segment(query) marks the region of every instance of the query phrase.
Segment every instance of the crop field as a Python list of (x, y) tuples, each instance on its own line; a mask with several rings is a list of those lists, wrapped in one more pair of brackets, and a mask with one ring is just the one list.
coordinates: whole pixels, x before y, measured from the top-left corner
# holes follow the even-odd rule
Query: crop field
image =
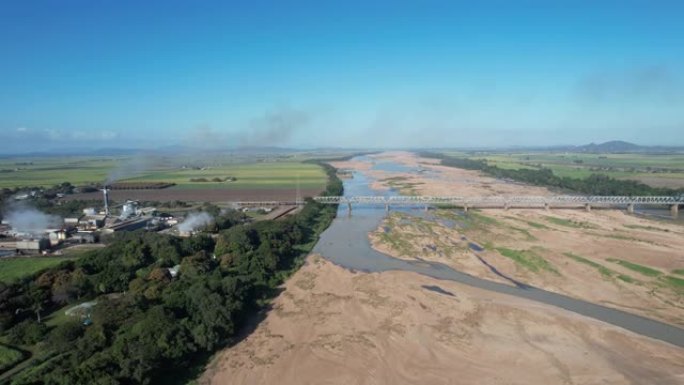
[(174, 189), (294, 189), (298, 187), (302, 189), (322, 189), (327, 181), (321, 168), (313, 164), (302, 163), (303, 157), (292, 156), (283, 158), (265, 159), (261, 158), (249, 159), (216, 158), (209, 161), (196, 162), (189, 159), (175, 159), (161, 158), (149, 159), (126, 157), (83, 157), (4, 159), (0, 160), (0, 188), (8, 188), (28, 186), (51, 186), (64, 182), (69, 182), (76, 186), (83, 185), (102, 184), (107, 180), (109, 175), (118, 175), (117, 182), (162, 182), (175, 183)]
[(124, 162), (124, 158), (103, 157), (99, 158), (91, 157), (52, 157), (50, 158), (12, 158), (0, 159), (0, 188), (10, 188), (28, 186), (38, 186), (47, 187), (62, 183), (67, 181), (75, 185), (95, 183), (104, 181), (109, 171), (115, 169), (119, 163)]
[(52, 257), (27, 257), (5, 258), (0, 259), (0, 282), (9, 282), (27, 276), (44, 269), (57, 265), (62, 262), (74, 258), (50, 256)]
[(486, 160), (489, 164), (504, 169), (520, 169), (525, 168), (532, 169), (547, 168), (552, 170), (554, 174), (562, 177), (583, 178), (593, 174), (603, 174), (619, 179), (628, 179), (637, 180), (655, 187), (668, 187), (675, 188), (684, 187), (684, 154), (612, 154), (544, 152), (526, 153), (505, 153), (501, 152), (481, 153), (447, 152), (448, 155)]

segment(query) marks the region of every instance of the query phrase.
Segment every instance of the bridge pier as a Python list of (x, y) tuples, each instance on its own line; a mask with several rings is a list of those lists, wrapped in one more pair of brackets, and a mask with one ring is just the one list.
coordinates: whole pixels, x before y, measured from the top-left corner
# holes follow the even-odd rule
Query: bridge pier
[(634, 204), (633, 203), (629, 203), (627, 207), (627, 211), (629, 214), (633, 214), (635, 210)]
[(671, 214), (674, 219), (677, 219), (678, 217), (679, 209), (679, 205), (677, 204), (675, 204), (670, 207)]
[(508, 202), (505, 202), (504, 205), (504, 210), (508, 210), (509, 209), (509, 205)]
[(469, 209), (467, 205), (465, 206), (463, 206), (464, 213), (468, 213), (468, 209)]
[(544, 203), (544, 208), (547, 212), (548, 211), (550, 210), (550, 206), (549, 203)]
[(591, 204), (587, 203), (586, 205), (585, 203), (585, 209), (587, 212), (591, 212)]
[(430, 211), (429, 210), (429, 206), (427, 205), (425, 205), (424, 210), (426, 212)]
[(386, 203), (385, 206), (385, 211), (388, 212), (390, 211), (390, 207), (389, 203)]
[(347, 204), (348, 208), (348, 213), (351, 214), (352, 210), (352, 205), (349, 201)]

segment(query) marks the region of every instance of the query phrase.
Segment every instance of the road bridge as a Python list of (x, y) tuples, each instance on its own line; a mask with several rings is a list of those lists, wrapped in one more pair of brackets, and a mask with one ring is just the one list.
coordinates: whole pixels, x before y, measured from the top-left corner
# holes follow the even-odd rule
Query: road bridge
[(596, 196), (563, 195), (559, 196), (321, 196), (312, 198), (318, 202), (324, 204), (347, 204), (350, 213), (354, 204), (384, 206), (387, 211), (393, 206), (421, 206), (426, 209), (430, 206), (448, 205), (462, 208), (466, 211), (471, 208), (487, 208), (498, 209), (521, 208), (539, 208), (543, 209), (560, 208), (583, 208), (590, 211), (592, 207), (613, 207), (617, 206), (624, 207), (630, 212), (634, 212), (635, 206), (669, 206), (673, 216), (677, 217), (680, 205), (684, 205), (684, 196)]

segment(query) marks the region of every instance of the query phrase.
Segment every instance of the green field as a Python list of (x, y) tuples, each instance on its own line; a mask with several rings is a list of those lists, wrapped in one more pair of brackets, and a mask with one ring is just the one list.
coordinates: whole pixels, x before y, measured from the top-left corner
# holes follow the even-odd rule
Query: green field
[(0, 373), (10, 368), (23, 359), (23, 354), (16, 350), (10, 348), (0, 344)]
[[(0, 160), (0, 188), (8, 188), (28, 186), (38, 186), (47, 187), (64, 182), (80, 185), (102, 184), (110, 173), (121, 175), (120, 181), (151, 182), (166, 182), (178, 184), (173, 188), (186, 189), (225, 188), (233, 189), (282, 188), (322, 188), (326, 182), (325, 174), (319, 166), (301, 162), (308, 157), (296, 155), (276, 158), (234, 158), (227, 155), (200, 162), (194, 161), (190, 158), (182, 158), (174, 159), (161, 157), (152, 159), (128, 157), (63, 157), (41, 158), (7, 158)], [(233, 182), (194, 182), (190, 179), (205, 178), (209, 180), (229, 177), (238, 178)]]
[[(299, 184), (300, 188), (322, 188), (326, 182), (326, 176), (322, 169), (317, 165), (298, 162), (273, 162), (265, 163), (255, 163), (228, 165), (209, 167), (204, 170), (184, 169), (158, 170), (127, 180), (144, 182), (151, 181), (159, 181), (177, 183), (176, 188), (194, 189), (199, 188), (241, 188), (245, 189), (262, 188), (294, 188)], [(192, 182), (191, 179), (204, 178), (210, 180), (214, 178), (224, 178), (234, 176), (237, 180), (233, 182)]]
[(27, 276), (44, 269), (57, 265), (62, 262), (74, 258), (64, 257), (18, 257), (16, 258), (4, 258), (0, 259), (0, 282), (9, 282)]
[(592, 174), (603, 174), (619, 179), (629, 179), (638, 180), (656, 187), (684, 187), (684, 154), (610, 154), (546, 152), (520, 153), (489, 152), (485, 153), (445, 152), (445, 154), (465, 158), (486, 160), (488, 164), (504, 169), (533, 169), (546, 168), (551, 169), (554, 174), (561, 177), (584, 178)]

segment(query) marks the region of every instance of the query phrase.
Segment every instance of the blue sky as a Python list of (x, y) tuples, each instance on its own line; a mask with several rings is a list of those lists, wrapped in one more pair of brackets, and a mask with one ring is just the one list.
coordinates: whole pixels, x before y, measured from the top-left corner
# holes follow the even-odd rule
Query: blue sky
[(0, 153), (64, 147), (150, 147), (177, 144), (226, 147), (250, 145), (311, 146), (483, 146), (573, 144), (620, 139), (646, 144), (684, 144), (684, 2), (678, 1), (362, 1), (275, 2), (151, 1), (19, 1), (5, 0), (0, 8), (0, 129), (3, 137)]

